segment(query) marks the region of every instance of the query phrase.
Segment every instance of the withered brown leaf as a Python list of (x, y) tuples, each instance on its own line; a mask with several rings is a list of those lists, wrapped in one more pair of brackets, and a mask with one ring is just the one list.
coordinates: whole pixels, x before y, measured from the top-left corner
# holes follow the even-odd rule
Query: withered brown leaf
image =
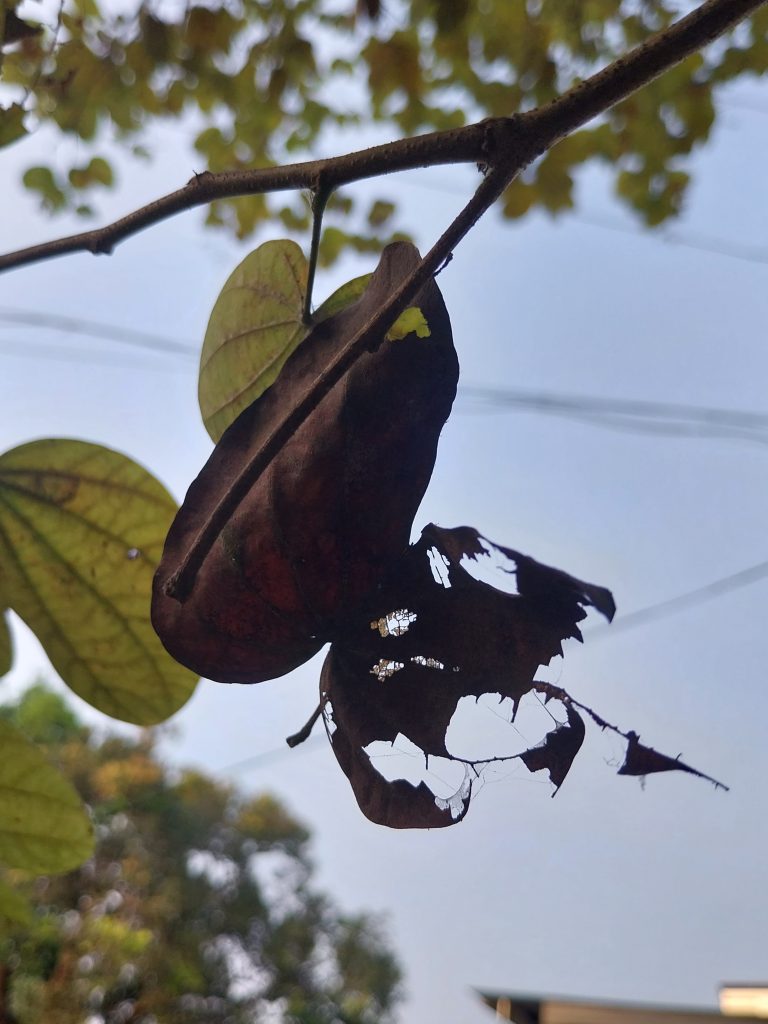
[[(640, 775), (676, 769), (715, 780), (642, 744), (635, 733), (621, 731), (558, 686), (536, 679), (537, 670), (562, 653), (564, 639), (581, 639), (579, 624), (592, 606), (610, 620), (616, 611), (611, 593), (486, 539), (471, 527), (426, 527), (417, 543), (409, 547), (411, 525), (433, 469), (439, 435), (455, 398), (458, 370), (447, 311), (433, 280), (415, 297), (415, 307), (331, 388), (241, 499), (265, 442), (364, 324), (368, 323), (420, 260), (414, 246), (402, 243), (387, 247), (366, 291), (357, 302), (317, 325), (286, 362), (274, 385), (232, 423), (191, 488), (170, 532), (154, 586), (152, 617), (161, 639), (175, 659), (213, 680), (251, 683), (279, 676), (305, 662), (328, 641), (332, 643), (321, 674), (321, 704), (305, 727), (288, 743), (304, 740), (322, 710), (336, 757), (366, 817), (395, 828), (446, 827), (466, 816), (475, 782), (490, 763), (518, 759), (530, 772), (547, 771), (557, 793), (586, 737), (583, 714), (627, 740), (628, 750), (619, 774)], [(450, 723), (463, 698), (494, 694), (512, 701), (513, 717), (523, 697), (532, 692), (561, 704), (566, 720), (554, 718), (541, 743), (526, 750), (473, 761), (458, 756), (446, 745)], [(447, 758), (463, 766), (464, 779), (450, 798), (439, 797), (427, 783), (385, 778), (371, 759), (376, 743), (395, 744), (400, 736), (420, 748), (428, 768), (431, 758)], [(197, 569), (192, 592), (181, 602), (166, 593), (204, 528), (216, 537), (221, 496), (235, 494), (234, 509)], [(490, 555), (503, 577), (517, 584), (513, 594), (474, 577), (466, 566)]]

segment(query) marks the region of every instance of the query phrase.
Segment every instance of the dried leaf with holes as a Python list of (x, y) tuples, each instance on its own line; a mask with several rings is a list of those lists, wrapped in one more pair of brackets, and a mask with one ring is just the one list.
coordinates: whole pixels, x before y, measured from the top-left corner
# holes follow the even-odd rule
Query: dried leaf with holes
[[(291, 334), (293, 350), (273, 384), (232, 422), (189, 492), (170, 532), (154, 586), (153, 623), (165, 646), (179, 661), (211, 679), (251, 683), (279, 676), (302, 664), (330, 640), (331, 647), (322, 671), (320, 706), (288, 744), (302, 743), (322, 713), (336, 756), (367, 818), (395, 828), (447, 827), (465, 817), (477, 782), (491, 764), (516, 760), (531, 772), (546, 772), (557, 793), (585, 739), (584, 715), (625, 739), (628, 749), (620, 774), (640, 775), (676, 769), (702, 775), (681, 762), (641, 745), (635, 733), (621, 731), (555, 685), (536, 678), (539, 668), (563, 653), (563, 640), (581, 637), (579, 626), (591, 606), (610, 620), (616, 611), (611, 593), (486, 539), (471, 527), (426, 527), (416, 545), (408, 546), (412, 522), (432, 472), (438, 440), (455, 395), (458, 371), (448, 316), (437, 286), (431, 281), (379, 341), (332, 387), (238, 503), (197, 571), (192, 591), (183, 602), (167, 595), (168, 588), (206, 525), (219, 522), (214, 512), (224, 496), (234, 494), (266, 441), (363, 325), (369, 322), (420, 259), (411, 244), (390, 245), (364, 291), (359, 281), (338, 292), (306, 338)], [(546, 709), (546, 729), (538, 744), (482, 759), (459, 756), (449, 742), (450, 727), (461, 701), (489, 694), (511, 701), (513, 720), (522, 699), (531, 694), (560, 706), (559, 718)], [(427, 779), (415, 782), (380, 769), (379, 746), (394, 752), (396, 744), (410, 744), (422, 756)], [(241, 314), (245, 329), (270, 320), (269, 310), (227, 305), (227, 336), (238, 336)], [(514, 594), (474, 577), (467, 566), (491, 557), (504, 580), (517, 582)], [(453, 792), (436, 791), (429, 773), (432, 758), (457, 771)], [(263, 258), (245, 260), (235, 277), (238, 289), (263, 267)], [(293, 296), (297, 310), (303, 306), (300, 290)]]

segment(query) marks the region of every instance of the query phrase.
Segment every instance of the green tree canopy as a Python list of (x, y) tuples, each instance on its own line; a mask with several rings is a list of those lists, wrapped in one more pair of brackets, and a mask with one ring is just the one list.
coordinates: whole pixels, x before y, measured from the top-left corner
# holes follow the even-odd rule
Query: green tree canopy
[[(537, 0), (528, 3), (497, 0), (396, 0), (381, 6), (317, 0), (261, 0), (163, 5), (150, 0), (112, 7), (93, 0), (64, 0), (58, 19), (36, 32), (9, 25), (3, 75), (8, 87), (0, 141), (11, 142), (44, 125), (78, 142), (76, 161), (26, 167), (24, 181), (49, 210), (75, 209), (88, 214), (98, 191), (116, 184), (115, 147), (138, 157), (147, 156), (147, 129), (154, 121), (181, 118), (200, 159), (197, 170), (238, 170), (360, 147), (359, 127), (367, 126), (366, 141), (450, 129), (487, 116), (498, 117), (537, 107), (670, 23), (681, 11), (672, 0)], [(504, 216), (515, 218), (538, 206), (555, 214), (574, 205), (574, 179), (578, 166), (597, 161), (611, 169), (618, 196), (652, 226), (680, 211), (689, 181), (689, 154), (708, 138), (715, 119), (717, 87), (743, 76), (763, 74), (768, 67), (768, 7), (743, 24), (552, 149), (508, 188), (501, 202)], [(334, 197), (323, 253), (329, 260), (348, 243), (362, 250), (377, 245), (392, 232), (392, 191), (361, 211), (347, 195)], [(279, 195), (215, 201), (208, 209), (208, 221), (246, 236), (271, 217), (292, 231), (305, 231), (311, 221), (308, 204)]]
[(307, 832), (273, 795), (246, 796), (198, 771), (171, 772), (159, 759), (152, 734), (98, 737), (80, 724), (60, 698), (38, 686), (30, 689), (8, 713), (18, 726), (51, 743), (50, 751), (91, 807), (97, 834), (96, 854), (81, 868), (66, 875), (24, 881), (16, 874), (10, 879), (34, 906), (32, 924), (19, 926), (7, 914), (0, 967), (5, 986), (0, 1019), (32, 1024), (42, 1021), (79, 1024), (86, 1019), (112, 1024), (245, 1024), (264, 1018), (308, 1024), (375, 1024), (389, 1020), (398, 997), (401, 972), (372, 917), (341, 915), (328, 898), (312, 886)]

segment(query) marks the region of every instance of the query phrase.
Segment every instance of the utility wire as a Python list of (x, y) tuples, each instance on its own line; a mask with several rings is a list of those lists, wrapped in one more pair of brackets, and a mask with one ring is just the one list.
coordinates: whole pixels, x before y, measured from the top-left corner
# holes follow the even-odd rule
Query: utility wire
[[(0, 338), (0, 354), (14, 358), (44, 357), (48, 361), (82, 364), (86, 363), (131, 369), (144, 373), (147, 373), (147, 363), (130, 357), (130, 354), (123, 355), (107, 351), (56, 345), (48, 345), (35, 343), (32, 351), (28, 344)], [(177, 367), (163, 362), (152, 366), (152, 372), (176, 372)]]
[[(768, 443), (768, 413), (705, 406), (507, 388), (496, 388), (477, 385), (460, 385), (461, 411), (465, 413), (520, 410), (575, 419), (595, 426), (668, 436), (697, 437), (712, 437)], [(115, 325), (19, 309), (0, 308), (0, 321), (26, 326), (42, 326), (64, 333), (82, 335), (197, 360), (198, 356), (193, 344)], [(138, 368), (138, 363), (115, 360), (114, 353), (97, 350), (42, 345), (24, 346), (17, 342), (0, 339), (0, 350), (14, 356), (57, 358), (73, 362), (93, 360)]]
[[(656, 239), (670, 245), (711, 253), (744, 262), (768, 265), (768, 247), (744, 244), (711, 236), (701, 235), (689, 232), (684, 233), (673, 229), (663, 229), (655, 233)], [(575, 221), (588, 227), (633, 235), (647, 235), (646, 231), (613, 218), (597, 214), (572, 214)]]
[(162, 335), (89, 320), (16, 308), (0, 307), (0, 322), (26, 327), (42, 327), (60, 332), (77, 334), (117, 342), (151, 351), (185, 355), (195, 359), (199, 355), (189, 343), (174, 340)]
[[(725, 257), (763, 265), (768, 264), (768, 246), (749, 245), (726, 239), (667, 228), (654, 230), (652, 234), (648, 229), (624, 222), (612, 217), (596, 213), (578, 213), (570, 212), (570, 217), (573, 221), (588, 227), (648, 238), (684, 248), (711, 253)], [(414, 177), (403, 177), (402, 182), (413, 187), (455, 195), (464, 195), (466, 190), (435, 179), (425, 180)], [(768, 113), (768, 109), (762, 112)]]
[(472, 385), (460, 386), (459, 397), (476, 403), (474, 411), (527, 411), (575, 419), (596, 426), (671, 436), (696, 437), (722, 437), (768, 443), (768, 414), (764, 413), (678, 403), (667, 403), (643, 400), (620, 399), (562, 393), (536, 392), (524, 389), (487, 387)]
[(756, 583), (768, 578), (768, 561), (764, 561), (671, 598), (650, 605), (619, 617), (611, 624), (599, 625), (588, 631), (591, 643), (593, 638), (607, 639), (625, 630), (633, 629), (666, 618), (679, 612), (715, 599), (746, 586)]
[(325, 743), (325, 736), (318, 734), (310, 737), (297, 748), (290, 747), (286, 744), (280, 747), (274, 748), (230, 764), (218, 769), (218, 773), (225, 774), (256, 768), (282, 759), (296, 752), (309, 752)]

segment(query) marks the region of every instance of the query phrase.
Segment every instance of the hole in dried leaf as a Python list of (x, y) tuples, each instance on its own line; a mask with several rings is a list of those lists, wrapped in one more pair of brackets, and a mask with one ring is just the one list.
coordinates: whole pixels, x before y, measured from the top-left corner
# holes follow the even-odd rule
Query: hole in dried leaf
[(479, 697), (467, 696), (460, 699), (445, 734), (446, 746), (450, 753), (466, 761), (482, 761), (491, 758), (516, 757), (526, 750), (536, 746), (563, 721), (562, 704), (553, 701), (545, 707), (539, 695), (530, 693), (522, 697), (516, 710), (514, 701), (497, 693), (489, 693)]
[(412, 663), (425, 667), (441, 670), (445, 669), (444, 663), (434, 658), (421, 655), (416, 655), (410, 659)]
[(451, 587), (449, 575), (449, 567), (450, 563), (446, 557), (434, 547), (428, 549), (428, 555), (430, 566), (434, 580), (443, 587), (447, 589)]
[(406, 633), (412, 623), (416, 621), (417, 615), (404, 608), (395, 610), (380, 618), (371, 622), (369, 627), (373, 630), (378, 630), (380, 637), (395, 636), (400, 636)]
[(461, 802), (459, 796), (469, 776), (474, 774), (470, 766), (448, 758), (431, 755), (427, 757), (419, 747), (402, 734), (398, 734), (394, 741), (375, 741), (367, 745), (364, 749), (376, 771), (388, 782), (403, 779), (415, 786), (423, 782), (434, 795), (436, 800)]
[(391, 660), (381, 659), (370, 670), (371, 674), (375, 675), (380, 682), (382, 682), (391, 677), (397, 672), (404, 668), (404, 663)]
[(465, 766), (464, 777), (460, 786), (451, 797), (444, 799), (436, 796), (435, 803), (439, 810), (449, 810), (454, 821), (462, 817), (465, 811), (465, 805), (471, 794), (472, 786), (472, 773), (469, 767)]

